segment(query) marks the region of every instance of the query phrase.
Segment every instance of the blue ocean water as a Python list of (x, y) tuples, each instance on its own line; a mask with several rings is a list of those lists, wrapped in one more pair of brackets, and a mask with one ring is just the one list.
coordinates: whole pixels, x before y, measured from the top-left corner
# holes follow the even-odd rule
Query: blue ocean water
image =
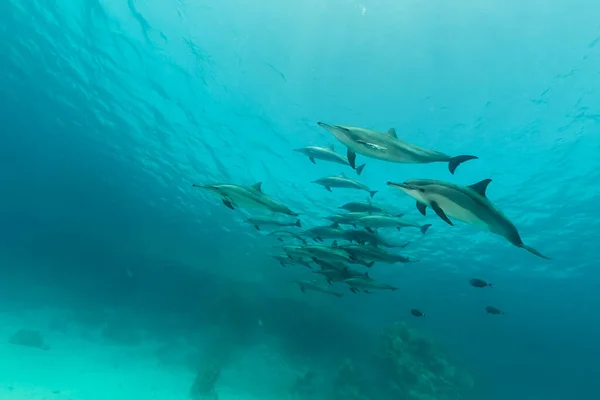
[[(0, 267), (0, 311), (4, 314), (69, 310), (65, 324), (102, 331), (105, 339), (124, 342), (127, 348), (155, 342), (164, 368), (181, 366), (182, 388), (186, 395), (193, 382), (194, 369), (173, 343), (181, 336), (219, 354), (199, 358), (218, 359), (223, 371), (217, 385), (223, 399), (228, 391), (258, 399), (286, 398), (298, 371), (319, 377), (306, 398), (330, 398), (329, 375), (349, 358), (370, 380), (370, 393), (343, 398), (388, 399), (392, 394), (374, 357), (383, 332), (397, 321), (432, 339), (474, 383), (459, 394), (432, 389), (429, 395), (410, 394), (402, 381), (396, 398), (419, 399), (553, 400), (596, 398), (600, 390), (600, 324), (596, 243), (600, 242), (597, 205), (600, 189), (600, 8), (592, 1), (503, 0), (461, 1), (406, 0), (204, 1), (180, 0), (4, 0), (0, 5)], [(462, 164), (452, 176), (444, 163), (413, 165), (388, 163), (358, 156), (367, 165), (359, 180), (378, 192), (373, 201), (433, 226), (427, 234), (389, 233), (412, 242), (402, 253), (421, 260), (414, 264), (375, 264), (370, 275), (398, 287), (398, 291), (355, 296), (342, 285), (343, 298), (299, 290), (293, 281), (315, 277), (303, 266), (282, 267), (271, 257), (278, 242), (244, 222), (253, 210), (229, 210), (215, 197), (191, 185), (224, 182), (248, 186), (260, 181), (264, 192), (298, 212), (305, 228), (318, 225), (345, 202), (366, 200), (367, 192), (324, 189), (310, 182), (327, 175), (356, 176), (349, 167), (318, 161), (315, 165), (293, 148), (332, 144), (343, 155), (345, 148), (316, 121), (388, 131), (393, 126), (402, 140), (453, 154), (476, 154), (480, 159)], [(487, 195), (512, 220), (527, 243), (553, 259), (542, 260), (492, 234), (459, 223), (449, 227), (431, 211), (422, 218), (409, 197), (385, 184), (413, 178), (440, 179), (465, 186), (492, 177)], [(283, 370), (242, 356), (257, 345), (286, 364)], [(76, 334), (53, 323), (45, 328), (60, 332), (64, 350)], [(473, 276), (493, 282), (495, 287), (479, 291), (466, 283)], [(487, 304), (503, 309), (505, 316), (486, 315)], [(415, 318), (408, 312), (414, 307), (426, 312), (426, 318)], [(30, 368), (24, 358), (10, 367)], [(5, 377), (0, 385), (17, 387)], [(97, 398), (119, 398), (109, 392)], [(76, 379), (63, 384), (76, 389)], [(145, 340), (134, 335), (143, 329)]]

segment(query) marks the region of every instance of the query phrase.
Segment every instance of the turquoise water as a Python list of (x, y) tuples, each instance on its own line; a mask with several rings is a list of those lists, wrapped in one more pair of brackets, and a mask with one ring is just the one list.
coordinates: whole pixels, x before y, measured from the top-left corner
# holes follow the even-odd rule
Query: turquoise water
[[(216, 325), (220, 333), (204, 340), (218, 342), (229, 366), (235, 364), (240, 350), (273, 341), (290, 369), (312, 370), (322, 379), (347, 357), (374, 376), (384, 374), (369, 364), (382, 330), (399, 321), (441, 344), (454, 364), (467, 371), (475, 384), (460, 399), (592, 399), (600, 392), (598, 263), (595, 249), (599, 239), (597, 200), (600, 194), (600, 9), (592, 1), (512, 1), (446, 2), (427, 0), (283, 1), (99, 0), (4, 0), (0, 5), (0, 184), (1, 311), (24, 311), (50, 305), (68, 310), (110, 309), (158, 342)], [(298, 212), (305, 228), (318, 225), (345, 202), (366, 200), (367, 192), (326, 190), (310, 181), (343, 172), (355, 178), (351, 168), (318, 161), (315, 165), (292, 149), (309, 145), (333, 145), (344, 155), (346, 148), (316, 122), (367, 127), (384, 132), (393, 126), (403, 140), (452, 154), (476, 154), (480, 159), (464, 163), (452, 176), (444, 163), (409, 165), (387, 163), (358, 156), (367, 165), (359, 180), (379, 192), (373, 201), (433, 226), (426, 235), (390, 233), (413, 242), (401, 253), (420, 259), (419, 264), (376, 264), (370, 275), (400, 288), (396, 291), (354, 296), (342, 285), (343, 298), (299, 291), (293, 280), (314, 278), (304, 267), (283, 268), (270, 256), (278, 242), (243, 222), (253, 211), (229, 210), (215, 197), (190, 185), (223, 182), (246, 185), (263, 182), (263, 191)], [(544, 261), (492, 234), (459, 223), (449, 227), (432, 212), (422, 218), (409, 197), (385, 184), (413, 178), (441, 179), (465, 186), (492, 177), (487, 195), (516, 224), (525, 242), (553, 259)], [(229, 388), (261, 398), (282, 398), (291, 376), (278, 370), (258, 372), (257, 366), (240, 369), (239, 378), (226, 380)], [(495, 283), (491, 290), (474, 290), (466, 282), (475, 276)], [(500, 307), (507, 315), (485, 315), (486, 305)], [(391, 398), (375, 377), (379, 390), (368, 398)], [(310, 398), (328, 398), (319, 384)], [(428, 315), (418, 320), (409, 314), (414, 307)], [(251, 375), (269, 376), (253, 387)]]

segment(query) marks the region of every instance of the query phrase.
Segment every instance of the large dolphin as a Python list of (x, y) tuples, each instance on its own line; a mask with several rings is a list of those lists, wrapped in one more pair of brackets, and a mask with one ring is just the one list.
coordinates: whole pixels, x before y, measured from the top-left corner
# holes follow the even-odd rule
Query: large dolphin
[(389, 162), (400, 163), (420, 164), (438, 162), (449, 162), (448, 167), (452, 175), (460, 164), (469, 160), (479, 158), (471, 155), (461, 155), (453, 157), (437, 151), (424, 148), (399, 140), (394, 129), (390, 129), (387, 134), (372, 130), (363, 128), (349, 126), (335, 125), (330, 125), (318, 121), (318, 125), (329, 131), (341, 142), (346, 146), (348, 150), (347, 154), (348, 160), (353, 168), (355, 164), (356, 153), (369, 157)]
[(313, 146), (309, 146), (301, 148), (295, 149), (293, 150), (307, 155), (312, 163), (316, 164), (315, 159), (332, 162), (344, 165), (350, 166), (356, 170), (357, 175), (360, 175), (365, 166), (365, 163), (355, 168), (355, 166), (350, 164), (347, 158), (340, 154), (336, 152), (334, 147), (335, 146), (331, 145), (327, 147)]
[(492, 179), (486, 179), (469, 186), (461, 186), (441, 181), (425, 179), (414, 179), (402, 183), (386, 182), (390, 186), (398, 188), (410, 196), (417, 200), (417, 209), (425, 216), (427, 206), (431, 207), (437, 215), (449, 224), (454, 225), (448, 217), (452, 217), (465, 223), (483, 228), (502, 236), (515, 246), (522, 248), (540, 257), (550, 259), (533, 248), (524, 244), (515, 226), (486, 196), (486, 190)]
[(229, 208), (242, 207), (248, 208), (265, 209), (275, 213), (281, 213), (293, 216), (298, 216), (298, 214), (293, 212), (286, 206), (273, 199), (262, 191), (262, 182), (258, 182), (253, 185), (248, 187), (230, 184), (211, 184), (203, 185), (193, 184), (192, 186), (198, 188), (205, 189), (221, 197), (223, 204)]

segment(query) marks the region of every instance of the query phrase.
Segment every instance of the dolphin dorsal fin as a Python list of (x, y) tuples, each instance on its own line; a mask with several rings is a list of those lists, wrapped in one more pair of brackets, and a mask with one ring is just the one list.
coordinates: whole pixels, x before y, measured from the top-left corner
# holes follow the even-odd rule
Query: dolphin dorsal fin
[(335, 148), (333, 144), (331, 144), (327, 146), (328, 149), (332, 151), (335, 151)]
[(397, 138), (396, 130), (394, 128), (390, 128), (387, 133), (390, 136), (394, 138)]
[(337, 240), (334, 240), (332, 244), (332, 247), (338, 247), (338, 245)]
[(367, 270), (363, 275), (365, 278), (370, 278), (369, 273)]
[(335, 222), (329, 226), (332, 228), (339, 228), (339, 223)]
[(489, 184), (489, 183), (493, 180), (488, 178), (474, 184), (467, 186), (479, 194), (484, 197), (488, 197), (486, 195), (486, 190)]
[(251, 186), (252, 189), (262, 193), (262, 182), (257, 182)]

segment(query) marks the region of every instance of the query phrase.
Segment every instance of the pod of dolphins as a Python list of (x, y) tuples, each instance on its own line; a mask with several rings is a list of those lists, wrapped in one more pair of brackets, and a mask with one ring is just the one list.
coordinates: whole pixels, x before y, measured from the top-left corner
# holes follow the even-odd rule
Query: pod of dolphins
[[(324, 177), (311, 182), (322, 186), (331, 193), (331, 188), (363, 190), (369, 193), (368, 202), (352, 202), (340, 206), (345, 212), (326, 217), (331, 224), (306, 229), (299, 234), (286, 230), (273, 230), (267, 235), (275, 237), (284, 244), (279, 247), (281, 253), (272, 256), (282, 265), (301, 265), (310, 268), (330, 285), (334, 282), (342, 282), (348, 285), (351, 292), (372, 293), (377, 290), (397, 290), (394, 286), (379, 282), (369, 276), (369, 272), (360, 272), (347, 264), (358, 265), (371, 268), (375, 262), (392, 263), (410, 263), (418, 260), (388, 251), (386, 248), (403, 248), (409, 243), (392, 243), (379, 234), (378, 230), (387, 228), (402, 229), (417, 228), (424, 235), (432, 224), (420, 224), (404, 219), (404, 214), (394, 214), (370, 202), (378, 192), (342, 173), (336, 176)], [(423, 215), (430, 209), (447, 224), (454, 226), (452, 219), (486, 230), (503, 237), (512, 244), (544, 259), (550, 259), (522, 241), (516, 226), (487, 198), (486, 190), (492, 179), (486, 179), (468, 186), (462, 186), (443, 181), (426, 179), (413, 179), (403, 182), (388, 181), (386, 185), (400, 190), (415, 200), (417, 210)], [(294, 150), (308, 157), (313, 164), (318, 160), (349, 166), (360, 176), (366, 164), (356, 166), (357, 153), (366, 157), (394, 163), (419, 164), (446, 162), (452, 175), (463, 162), (479, 158), (472, 155), (461, 155), (451, 156), (441, 152), (417, 146), (400, 140), (393, 128), (384, 133), (359, 127), (336, 125), (318, 122), (319, 126), (327, 130), (347, 148), (346, 157), (336, 152), (333, 144), (325, 147), (310, 146)], [(220, 184), (192, 185), (217, 195), (225, 206), (231, 209), (241, 208), (260, 209), (295, 217), (299, 215), (264, 193), (260, 182), (250, 186), (241, 186), (233, 184)], [(247, 223), (259, 230), (264, 227), (302, 227), (301, 220), (283, 220), (269, 216), (255, 216), (247, 219)], [(316, 291), (340, 297), (344, 294), (332, 290), (319, 279), (296, 281), (302, 292)], [(480, 279), (472, 279), (468, 282), (474, 287), (487, 287), (492, 285)], [(495, 307), (487, 306), (485, 311), (490, 314), (505, 314)], [(416, 317), (425, 317), (421, 311), (412, 308), (411, 314)], [(331, 245), (322, 244), (326, 240), (333, 240)], [(317, 244), (309, 244), (307, 239), (311, 240)]]

